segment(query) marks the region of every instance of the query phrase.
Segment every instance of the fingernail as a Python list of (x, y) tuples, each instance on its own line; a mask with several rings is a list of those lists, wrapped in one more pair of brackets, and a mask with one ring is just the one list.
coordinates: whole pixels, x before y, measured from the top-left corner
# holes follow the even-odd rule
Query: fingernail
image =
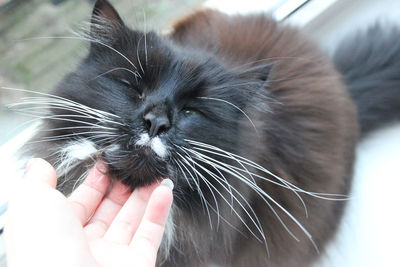
[(171, 189), (172, 191), (174, 187), (174, 184), (172, 180), (167, 178), (165, 179), (161, 182), (162, 187), (163, 186), (165, 186)]

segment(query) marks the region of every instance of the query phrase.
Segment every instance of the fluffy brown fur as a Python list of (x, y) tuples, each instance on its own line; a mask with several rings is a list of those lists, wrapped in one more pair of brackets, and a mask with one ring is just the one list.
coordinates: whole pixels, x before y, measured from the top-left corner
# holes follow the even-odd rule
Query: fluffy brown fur
[[(228, 16), (215, 11), (208, 10), (195, 13), (176, 24), (170, 38), (181, 45), (211, 52), (230, 68), (248, 68), (261, 62), (270, 62), (274, 64), (268, 79), (268, 90), (277, 102), (273, 105), (271, 113), (264, 114), (251, 113), (257, 118), (256, 127), (263, 129), (261, 139), (257, 139), (248, 129), (242, 133), (241, 140), (258, 140), (241, 144), (241, 154), (257, 162), (272, 172), (308, 191), (342, 194), (348, 194), (351, 184), (354, 155), (354, 147), (358, 137), (355, 108), (339, 75), (328, 58), (320, 52), (316, 46), (295, 29), (281, 25), (264, 15), (238, 16)], [(252, 196), (252, 202), (266, 233), (270, 256), (268, 257), (264, 246), (256, 240), (229, 230), (223, 234), (205, 229), (189, 219), (190, 215), (183, 215), (184, 220), (177, 220), (177, 228), (181, 237), (171, 261), (165, 266), (198, 266), (203, 265), (191, 259), (200, 256), (206, 263), (210, 258), (214, 262), (223, 266), (306, 266), (319, 255), (314, 246), (299, 228), (282, 211), (276, 210), (294, 234), (299, 238), (298, 242), (286, 232), (271, 210), (256, 196)], [(308, 229), (318, 249), (323, 252), (325, 244), (331, 239), (337, 228), (345, 206), (343, 201), (322, 200), (302, 194), (308, 211), (308, 219), (300, 201), (291, 191), (260, 182), (262, 189), (279, 202)]]

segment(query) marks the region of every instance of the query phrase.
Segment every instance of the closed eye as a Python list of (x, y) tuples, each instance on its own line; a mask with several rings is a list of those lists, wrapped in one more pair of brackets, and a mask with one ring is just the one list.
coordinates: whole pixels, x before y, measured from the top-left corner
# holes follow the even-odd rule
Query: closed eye
[(123, 86), (127, 88), (131, 88), (135, 90), (138, 94), (139, 99), (143, 99), (144, 97), (144, 95), (142, 91), (140, 90), (135, 86), (128, 80), (124, 78), (118, 78), (116, 79), (118, 83), (119, 83)]
[(184, 114), (182, 115), (189, 116), (196, 115), (200, 114), (200, 112), (194, 109), (190, 108), (183, 108), (181, 112)]
[(126, 79), (122, 78), (118, 78), (118, 82), (122, 85), (128, 87), (132, 87), (132, 85), (130, 81)]

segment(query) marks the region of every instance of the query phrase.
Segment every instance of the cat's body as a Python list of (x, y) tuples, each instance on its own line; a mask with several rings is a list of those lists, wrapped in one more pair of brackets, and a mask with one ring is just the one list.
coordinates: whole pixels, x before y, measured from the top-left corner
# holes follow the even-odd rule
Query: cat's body
[(351, 185), (355, 146), (358, 140), (358, 125), (355, 107), (340, 76), (329, 59), (296, 30), (280, 25), (265, 15), (229, 16), (213, 11), (201, 11), (179, 22), (170, 35), (162, 37), (127, 30), (113, 8), (105, 1), (98, 1), (94, 11), (95, 15), (106, 20), (95, 18), (88, 38), (92, 41), (90, 53), (74, 73), (68, 75), (55, 91), (55, 95), (68, 99), (53, 99), (50, 108), (54, 116), (45, 121), (44, 128), (27, 147), (29, 155), (43, 157), (56, 166), (60, 179), (60, 189), (68, 195), (76, 182), (97, 159), (101, 159), (109, 165), (110, 174), (133, 188), (149, 184), (168, 175), (176, 184), (174, 206), (158, 264), (164, 266), (206, 266), (213, 264), (220, 266), (306, 266), (316, 259), (338, 227)]

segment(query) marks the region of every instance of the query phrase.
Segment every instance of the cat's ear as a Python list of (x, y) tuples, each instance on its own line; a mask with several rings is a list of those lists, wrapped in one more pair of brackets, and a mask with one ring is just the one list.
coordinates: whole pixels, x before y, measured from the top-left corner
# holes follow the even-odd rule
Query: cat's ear
[(106, 40), (112, 41), (113, 37), (124, 27), (124, 23), (116, 10), (111, 3), (106, 0), (97, 0), (94, 6), (92, 13), (91, 21), (90, 34), (95, 40), (108, 41)]
[(106, 0), (97, 0), (93, 9), (91, 22), (93, 23), (97, 23), (102, 20), (105, 21), (112, 22), (110, 23), (116, 24), (123, 25), (123, 22), (121, 18), (115, 8)]

